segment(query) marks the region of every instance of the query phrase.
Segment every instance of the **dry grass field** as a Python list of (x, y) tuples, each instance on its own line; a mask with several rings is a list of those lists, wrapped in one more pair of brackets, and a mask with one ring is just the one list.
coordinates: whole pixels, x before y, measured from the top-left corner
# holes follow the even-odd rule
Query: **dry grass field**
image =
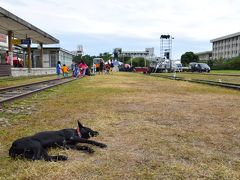
[[(6, 105), (0, 112), (0, 179), (31, 179), (35, 180), (44, 179), (50, 180), (99, 179), (216, 179), (240, 179), (240, 92), (232, 90), (204, 85), (169, 80), (140, 74), (128, 73), (118, 73), (113, 75), (102, 75), (87, 77), (37, 94), (24, 100), (20, 100), (11, 105)], [(103, 149), (92, 147), (96, 152), (91, 155), (79, 151), (59, 149), (51, 149), (49, 154), (63, 154), (69, 157), (68, 161), (62, 162), (29, 161), (20, 159), (14, 160), (8, 157), (8, 150), (13, 140), (17, 138), (33, 134), (40, 131), (49, 130), (56, 130), (68, 127), (75, 128), (77, 119), (81, 121), (84, 125), (100, 132), (99, 136), (93, 139), (108, 144), (107, 148)]]

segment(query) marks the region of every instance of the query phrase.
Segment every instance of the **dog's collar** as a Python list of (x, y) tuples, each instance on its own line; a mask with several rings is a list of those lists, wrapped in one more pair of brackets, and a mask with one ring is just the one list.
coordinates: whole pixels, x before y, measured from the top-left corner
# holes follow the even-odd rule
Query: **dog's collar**
[(78, 136), (81, 137), (82, 137), (79, 127), (78, 129), (77, 127), (76, 131)]

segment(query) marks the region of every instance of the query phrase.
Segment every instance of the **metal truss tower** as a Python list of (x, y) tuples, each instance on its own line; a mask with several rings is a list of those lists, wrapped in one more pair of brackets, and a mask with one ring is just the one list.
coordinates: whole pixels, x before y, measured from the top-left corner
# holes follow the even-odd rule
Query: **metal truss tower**
[(171, 60), (172, 58), (172, 39), (175, 39), (172, 36), (168, 35), (161, 35), (160, 38), (160, 56), (161, 58)]

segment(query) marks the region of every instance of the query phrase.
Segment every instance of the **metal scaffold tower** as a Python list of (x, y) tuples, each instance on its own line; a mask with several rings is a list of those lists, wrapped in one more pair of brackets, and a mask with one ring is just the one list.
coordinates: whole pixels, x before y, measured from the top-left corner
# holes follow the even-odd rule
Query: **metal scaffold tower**
[(160, 38), (160, 56), (161, 58), (171, 60), (172, 58), (172, 39), (175, 39), (172, 36), (168, 35), (161, 35)]

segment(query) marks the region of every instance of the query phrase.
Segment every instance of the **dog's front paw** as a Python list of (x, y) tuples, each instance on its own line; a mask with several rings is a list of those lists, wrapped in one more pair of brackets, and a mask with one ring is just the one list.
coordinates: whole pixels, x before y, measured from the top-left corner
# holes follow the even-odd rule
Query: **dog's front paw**
[(58, 159), (56, 160), (65, 161), (69, 158), (67, 156), (60, 155), (56, 158)]
[(102, 148), (106, 148), (108, 146), (105, 144), (99, 144), (99, 147)]
[(88, 148), (87, 152), (90, 154), (94, 153), (95, 152), (92, 148)]

